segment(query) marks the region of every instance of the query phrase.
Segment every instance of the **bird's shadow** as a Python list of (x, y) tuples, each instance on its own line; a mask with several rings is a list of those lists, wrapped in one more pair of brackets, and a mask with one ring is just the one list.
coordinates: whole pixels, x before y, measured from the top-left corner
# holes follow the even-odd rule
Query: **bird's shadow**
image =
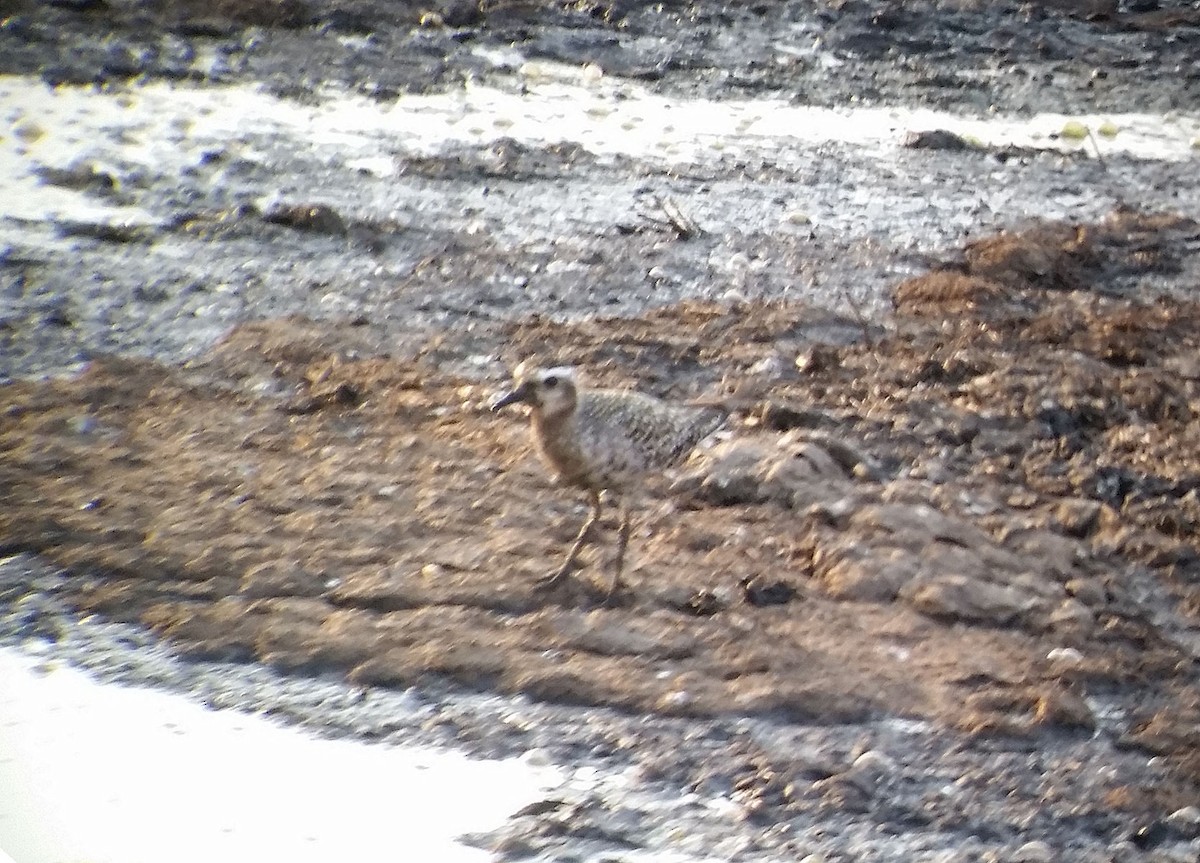
[(614, 590), (608, 580), (599, 581), (580, 572), (584, 568), (576, 567), (560, 578), (554, 579), (548, 576), (535, 582), (531, 589), (532, 596), (544, 601), (544, 605), (554, 605), (566, 608), (626, 608), (637, 604), (637, 595), (627, 583), (619, 583)]

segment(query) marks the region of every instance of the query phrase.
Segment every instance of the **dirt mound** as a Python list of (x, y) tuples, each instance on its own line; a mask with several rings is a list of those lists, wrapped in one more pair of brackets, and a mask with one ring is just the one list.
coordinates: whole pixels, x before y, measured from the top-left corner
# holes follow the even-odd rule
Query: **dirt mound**
[[(1195, 666), (1200, 649), (1200, 304), (1111, 296), (1104, 285), (1113, 267), (1161, 266), (1182, 223), (1121, 214), (1102, 226), (1059, 226), (977, 242), (944, 270), (898, 286), (896, 318), (853, 347), (812, 346), (802, 334), (816, 312), (790, 303), (683, 304), (634, 319), (500, 324), (511, 360), (532, 354), (582, 364), (597, 383), (630, 382), (667, 397), (729, 398), (742, 409), (731, 435), (652, 488), (631, 545), (630, 591), (606, 606), (600, 547), (568, 590), (540, 593), (535, 582), (550, 571), (577, 526), (582, 500), (552, 485), (529, 452), (524, 424), (486, 409), (501, 381), (451, 375), (434, 362), (363, 355), (354, 329), (285, 320), (240, 327), (203, 359), (177, 368), (132, 359), (99, 359), (76, 379), (13, 383), (0, 390), (0, 549), (37, 552), (75, 574), (66, 587), (81, 610), (150, 625), (196, 656), (259, 660), (287, 670), (338, 670), (363, 683), (403, 687), (435, 674), (477, 687), (546, 699), (682, 715), (753, 713), (832, 723), (888, 713), (924, 717), (983, 733), (1029, 734), (1095, 727), (1091, 697), (1125, 697), (1140, 705), (1125, 738), (1191, 772), (1196, 740)], [(1146, 259), (1147, 236), (1163, 247)]]

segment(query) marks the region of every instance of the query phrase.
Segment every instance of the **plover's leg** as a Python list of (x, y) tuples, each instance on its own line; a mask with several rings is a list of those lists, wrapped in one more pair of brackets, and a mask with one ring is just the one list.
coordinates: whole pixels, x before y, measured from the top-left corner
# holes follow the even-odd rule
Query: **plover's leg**
[(561, 567), (553, 574), (539, 582), (544, 586), (553, 586), (563, 579), (570, 571), (590, 532), (599, 519), (601, 512), (601, 500), (600, 493), (595, 490), (588, 490), (590, 509), (588, 516), (576, 537)]
[(627, 495), (622, 495), (620, 505), (620, 525), (618, 531), (616, 551), (612, 559), (613, 579), (607, 596), (609, 600), (615, 595), (622, 584), (622, 576), (624, 564), (624, 560), (630, 534), (631, 522), (630, 508)]

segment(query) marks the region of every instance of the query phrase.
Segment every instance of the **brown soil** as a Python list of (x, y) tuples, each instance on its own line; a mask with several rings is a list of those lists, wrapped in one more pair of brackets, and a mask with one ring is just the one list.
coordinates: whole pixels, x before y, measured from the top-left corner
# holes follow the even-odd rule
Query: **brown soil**
[(607, 526), (571, 585), (547, 594), (535, 584), (554, 567), (583, 516), (578, 494), (554, 487), (529, 451), (523, 421), (487, 410), (500, 383), (451, 375), (434, 358), (455, 354), (454, 333), (414, 360), (361, 355), (354, 330), (286, 319), (240, 327), (204, 358), (178, 367), (125, 358), (96, 361), (78, 378), (20, 382), (0, 388), (0, 550), (37, 552), (77, 575), (67, 586), (80, 610), (149, 625), (195, 656), (258, 659), (285, 670), (337, 670), (366, 685), (405, 686), (436, 674), (475, 687), (551, 700), (684, 715), (759, 713), (829, 723), (885, 714), (924, 717), (974, 732), (1031, 735), (1097, 724), (1087, 698), (1134, 693), (1142, 706), (1125, 739), (1182, 767), (1175, 795), (1195, 793), (1200, 701), (1195, 685), (1200, 603), (1200, 303), (1120, 297), (1106, 291), (1113, 274), (1168, 268), (1200, 231), (1192, 221), (1120, 212), (1098, 225), (1051, 225), (977, 241), (942, 269), (897, 286), (895, 317), (850, 347), (810, 345), (796, 335), (813, 311), (790, 303), (681, 304), (632, 319), (502, 324), (507, 361), (534, 355), (582, 365), (597, 384), (635, 383), (666, 397), (724, 397), (743, 408), (728, 438), (701, 453), (674, 481), (651, 482), (632, 544), (627, 591), (605, 605)]

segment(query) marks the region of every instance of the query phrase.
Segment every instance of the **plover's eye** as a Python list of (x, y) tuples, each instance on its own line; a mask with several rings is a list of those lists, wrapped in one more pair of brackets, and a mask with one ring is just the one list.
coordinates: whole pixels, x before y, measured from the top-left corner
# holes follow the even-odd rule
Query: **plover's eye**
[(556, 387), (559, 382), (559, 378), (555, 375), (551, 375), (546, 377), (543, 381), (544, 385), (548, 388), (552, 388)]

